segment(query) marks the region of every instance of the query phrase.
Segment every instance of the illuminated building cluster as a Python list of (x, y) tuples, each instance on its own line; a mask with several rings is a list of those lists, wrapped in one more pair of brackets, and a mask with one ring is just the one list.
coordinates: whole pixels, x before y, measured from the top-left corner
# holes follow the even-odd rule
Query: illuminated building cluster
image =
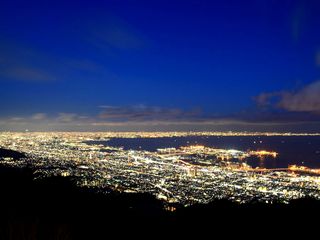
[[(116, 137), (167, 137), (188, 136), (193, 133), (72, 133), (0, 133), (0, 147), (25, 153), (27, 157), (21, 160), (1, 159), (1, 163), (20, 167), (31, 166), (35, 169), (35, 177), (58, 176), (72, 176), (80, 186), (93, 187), (102, 190), (114, 190), (122, 192), (147, 192), (168, 203), (179, 203), (186, 205), (197, 203), (207, 203), (215, 199), (227, 199), (243, 203), (256, 199), (269, 202), (276, 200), (287, 202), (289, 200), (308, 196), (320, 199), (320, 170), (304, 168), (297, 166), (290, 166), (286, 169), (275, 169), (253, 168), (246, 163), (245, 159), (252, 156), (261, 157), (269, 156), (275, 158), (278, 153), (266, 151), (241, 151), (233, 149), (219, 149), (202, 146), (186, 146), (178, 148), (171, 148), (159, 149), (154, 152), (142, 150), (125, 150), (120, 147), (112, 147), (97, 143)], [(205, 136), (210, 133), (194, 133), (200, 136)], [(235, 136), (244, 136), (239, 133), (235, 133)], [(87, 144), (92, 140), (96, 144)]]

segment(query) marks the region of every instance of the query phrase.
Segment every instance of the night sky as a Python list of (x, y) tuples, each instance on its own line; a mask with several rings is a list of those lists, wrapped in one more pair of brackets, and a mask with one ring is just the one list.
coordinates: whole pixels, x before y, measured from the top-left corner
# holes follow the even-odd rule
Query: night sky
[(316, 0), (240, 0), (203, 1), (199, 0), (143, 1), (136, 0), (74, 1), (32, 1), (2, 0), (0, 4), (0, 130), (30, 130), (34, 131), (55, 130), (107, 131), (112, 130), (192, 130), (275, 131), (320, 132), (320, 1)]

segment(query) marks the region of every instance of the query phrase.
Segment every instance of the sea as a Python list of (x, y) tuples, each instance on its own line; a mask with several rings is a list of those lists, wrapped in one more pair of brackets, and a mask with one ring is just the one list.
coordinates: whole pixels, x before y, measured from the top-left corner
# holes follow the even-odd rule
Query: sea
[(227, 149), (233, 149), (243, 151), (253, 150), (254, 151), (264, 150), (269, 151), (274, 151), (278, 153), (278, 157), (251, 158), (247, 159), (247, 163), (253, 167), (274, 168), (286, 168), (290, 165), (294, 165), (305, 166), (311, 168), (320, 168), (320, 136), (189, 136), (185, 137), (172, 137), (150, 138), (112, 138), (108, 141), (92, 141), (88, 144), (102, 144), (106, 146), (117, 147), (123, 147), (124, 150), (137, 150), (156, 151), (160, 148), (167, 148), (171, 147), (178, 148), (183, 146), (198, 145), (202, 145), (207, 147)]

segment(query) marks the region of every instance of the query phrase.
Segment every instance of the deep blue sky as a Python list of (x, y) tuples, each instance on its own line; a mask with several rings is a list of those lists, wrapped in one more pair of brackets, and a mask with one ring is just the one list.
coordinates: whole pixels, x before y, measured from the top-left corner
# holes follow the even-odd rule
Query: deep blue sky
[(198, 0), (172, 1), (111, 1), (31, 1), (1, 0), (0, 7), (0, 77), (1, 89), (0, 102), (2, 129), (12, 129), (20, 122), (40, 121), (46, 124), (62, 122), (66, 123), (121, 122), (125, 123), (132, 122), (197, 122), (219, 120), (261, 123), (274, 122), (319, 121), (320, 103), (316, 98), (320, 92), (318, 84), (320, 69), (320, 2), (298, 0), (204, 1)]

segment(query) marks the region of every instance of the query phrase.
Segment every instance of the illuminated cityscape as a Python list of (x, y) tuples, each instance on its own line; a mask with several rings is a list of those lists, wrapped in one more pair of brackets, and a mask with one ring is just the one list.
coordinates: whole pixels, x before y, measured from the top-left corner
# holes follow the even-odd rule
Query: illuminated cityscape
[(0, 239), (57, 240), (87, 240), (116, 238), (142, 239), (146, 238), (175, 239), (211, 237), (236, 238), (257, 236), (271, 237), (299, 233), (308, 240), (307, 233), (316, 233), (317, 223), (314, 219), (320, 211), (320, 0), (228, 0), (224, 1), (206, 0), (80, 0), (74, 1), (2, 0), (0, 11)]
[[(155, 138), (197, 135), (205, 136), (210, 135), (219, 136), (223, 133), (180, 133), (175, 132), (157, 133), (136, 132), (116, 133), (80, 133), (62, 132), (58, 133), (50, 132), (34, 133), (30, 132), (20, 133), (2, 132), (0, 136), (0, 147), (17, 151), (26, 154), (25, 158), (18, 160), (7, 158), (1, 159), (1, 164), (19, 167), (33, 166), (35, 178), (42, 178), (50, 176), (57, 176), (72, 177), (79, 186), (98, 189), (107, 193), (110, 190), (131, 193), (150, 193), (167, 204), (181, 204), (186, 206), (198, 203), (208, 203), (216, 199), (226, 199), (241, 203), (251, 202), (253, 199), (269, 203), (276, 201), (287, 202), (291, 200), (305, 197), (320, 198), (320, 170), (312, 169), (302, 166), (288, 166), (288, 168), (270, 169), (250, 166), (245, 160), (251, 157), (264, 158), (264, 157), (277, 158), (278, 152), (262, 150), (256, 151), (251, 150), (245, 151), (207, 147), (202, 145), (190, 145), (177, 148), (161, 148), (156, 151), (136, 150), (126, 150), (121, 147), (113, 147), (97, 143), (120, 137), (132, 138), (147, 137)], [(224, 134), (235, 136), (251, 135), (250, 133), (229, 133)], [(268, 132), (267, 136), (282, 135)], [(296, 135), (287, 133), (282, 136)]]

